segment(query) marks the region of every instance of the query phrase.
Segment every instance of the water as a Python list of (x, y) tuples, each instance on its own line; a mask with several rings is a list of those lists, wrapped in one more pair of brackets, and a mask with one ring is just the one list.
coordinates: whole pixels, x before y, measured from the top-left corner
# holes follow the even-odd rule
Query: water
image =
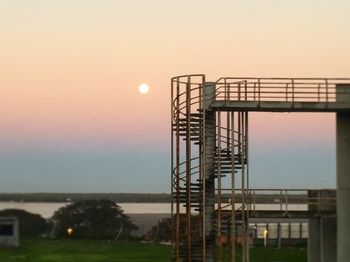
[[(70, 203), (58, 203), (36, 202), (13, 202), (0, 202), (0, 210), (7, 209), (22, 209), (27, 211), (33, 213), (39, 214), (45, 218), (50, 218), (54, 213), (58, 209), (65, 206)], [(117, 203), (123, 209), (126, 214), (167, 214), (171, 212), (171, 205), (168, 203)]]
[[(0, 202), (0, 210), (12, 208), (25, 210), (29, 212), (39, 214), (45, 218), (48, 218), (52, 216), (56, 210), (67, 205), (69, 203), (58, 203), (36, 202)], [(167, 214), (171, 213), (171, 203), (118, 203), (126, 214)], [(255, 210), (280, 210), (281, 206), (278, 204), (258, 204), (255, 206)], [(282, 210), (288, 209), (289, 211), (296, 210), (307, 210), (307, 205), (291, 204), (287, 207), (284, 205), (282, 206)], [(185, 208), (181, 207), (180, 211), (185, 213)], [(236, 203), (236, 208), (240, 207)], [(227, 210), (230, 208), (222, 208)]]

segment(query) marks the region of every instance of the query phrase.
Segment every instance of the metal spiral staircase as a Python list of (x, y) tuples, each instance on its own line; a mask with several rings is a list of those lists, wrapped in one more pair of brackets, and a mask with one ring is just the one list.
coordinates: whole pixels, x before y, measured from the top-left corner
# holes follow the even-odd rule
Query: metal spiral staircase
[(212, 110), (210, 106), (216, 95), (216, 83), (206, 83), (204, 75), (175, 76), (172, 80), (172, 100), (171, 111), (172, 121), (171, 125), (172, 133), (172, 212), (173, 233), (172, 240), (173, 249), (172, 261), (236, 261), (236, 255), (237, 231), (240, 230), (240, 241), (242, 248), (242, 261), (249, 261), (248, 236), (249, 187), (247, 150), (248, 146), (247, 132), (248, 128), (248, 113), (243, 111), (228, 111)]

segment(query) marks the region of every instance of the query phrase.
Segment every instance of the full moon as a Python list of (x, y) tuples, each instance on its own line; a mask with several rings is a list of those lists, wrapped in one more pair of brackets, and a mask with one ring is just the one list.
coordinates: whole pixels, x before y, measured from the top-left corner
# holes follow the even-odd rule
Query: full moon
[(145, 84), (141, 84), (138, 88), (138, 89), (141, 94), (145, 94), (149, 92), (149, 86), (148, 85), (144, 83)]

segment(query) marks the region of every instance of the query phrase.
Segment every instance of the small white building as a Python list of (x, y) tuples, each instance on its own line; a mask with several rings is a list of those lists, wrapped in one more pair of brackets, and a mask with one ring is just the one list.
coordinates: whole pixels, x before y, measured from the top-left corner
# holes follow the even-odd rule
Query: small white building
[(19, 246), (19, 222), (17, 218), (15, 217), (0, 217), (0, 246), (12, 247), (16, 247)]

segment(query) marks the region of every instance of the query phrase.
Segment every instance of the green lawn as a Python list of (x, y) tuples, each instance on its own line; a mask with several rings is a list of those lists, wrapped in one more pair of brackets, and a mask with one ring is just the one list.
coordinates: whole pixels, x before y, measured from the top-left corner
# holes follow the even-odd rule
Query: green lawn
[[(20, 248), (11, 249), (0, 249), (0, 262), (26, 261), (31, 262), (39, 262), (43, 261), (52, 262), (56, 261), (69, 262), (76, 262), (80, 261), (89, 262), (108, 262), (112, 261), (121, 262), (153, 262), (170, 261), (170, 247), (156, 244), (142, 244), (137, 242), (81, 240), (55, 240), (33, 239), (22, 239)], [(306, 250), (294, 249), (273, 249), (257, 248), (251, 250), (251, 262), (306, 262)]]
[(0, 249), (0, 262), (15, 261), (26, 261), (33, 262), (48, 261), (52, 262), (56, 261), (71, 262), (83, 261), (86, 262), (103, 262), (116, 261), (125, 262), (123, 261), (148, 262), (169, 261), (170, 250), (170, 246), (165, 246), (153, 244), (143, 244), (135, 242), (111, 241), (85, 240), (54, 240), (32, 239), (26, 239), (21, 241), (21, 247), (14, 249)]
[(251, 262), (307, 262), (307, 249), (287, 248), (276, 249), (270, 248), (258, 248), (254, 249), (251, 249), (250, 253), (251, 255)]

